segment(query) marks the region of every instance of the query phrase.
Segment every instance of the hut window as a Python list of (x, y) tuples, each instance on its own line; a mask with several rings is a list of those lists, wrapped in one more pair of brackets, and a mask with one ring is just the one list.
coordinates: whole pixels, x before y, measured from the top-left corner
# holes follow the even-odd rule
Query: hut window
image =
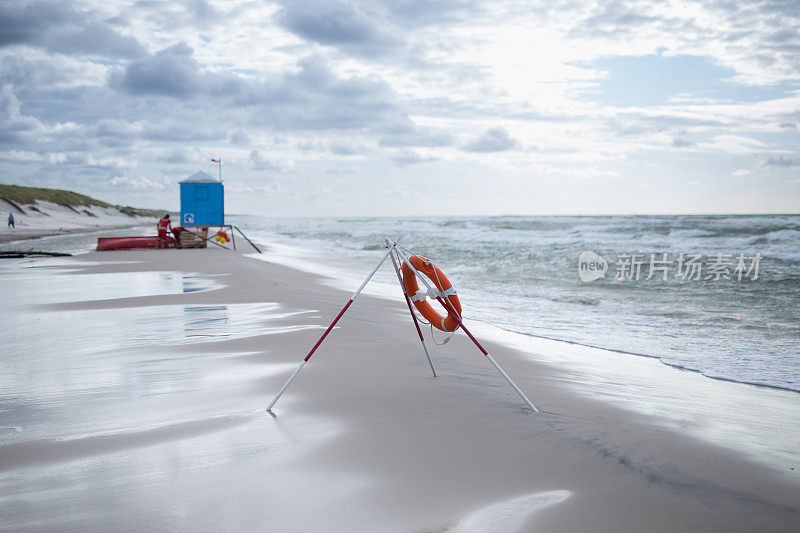
[(207, 201), (209, 198), (209, 186), (197, 186), (195, 189), (195, 200), (200, 201)]

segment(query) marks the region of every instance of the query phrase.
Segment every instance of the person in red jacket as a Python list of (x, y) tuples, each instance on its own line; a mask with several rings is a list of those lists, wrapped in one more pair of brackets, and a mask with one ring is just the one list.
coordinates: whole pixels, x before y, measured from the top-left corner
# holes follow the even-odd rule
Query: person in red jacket
[(171, 226), (169, 214), (165, 214), (158, 222), (158, 248), (167, 248), (167, 239), (166, 235), (168, 230), (171, 230)]

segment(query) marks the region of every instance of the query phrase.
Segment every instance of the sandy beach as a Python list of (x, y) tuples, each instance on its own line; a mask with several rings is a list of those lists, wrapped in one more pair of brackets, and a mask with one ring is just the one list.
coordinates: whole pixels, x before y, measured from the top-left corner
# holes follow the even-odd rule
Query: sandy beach
[[(141, 221), (137, 224), (123, 224), (103, 226), (90, 229), (84, 228), (60, 229), (38, 229), (32, 230), (24, 229), (16, 230), (0, 231), (0, 244), (38, 239), (43, 237), (86, 233), (94, 231), (107, 230), (116, 230), (134, 228), (143, 225)], [(24, 248), (24, 244), (20, 245)]]
[(139, 2), (4, 0), (0, 10), (0, 533), (212, 532), (477, 533), (800, 533), (800, 0), (749, 2), (534, 2), (308, 0)]
[[(38, 202), (34, 205), (25, 205), (26, 211), (21, 212), (18, 206), (14, 206), (0, 198), (0, 211), (3, 215), (3, 223), (0, 227), (0, 244), (41, 238), (47, 236), (69, 235), (97, 231), (125, 229), (145, 225), (155, 226), (155, 218), (149, 217), (126, 215), (117, 209), (94, 206), (81, 207), (81, 211), (65, 206), (43, 201)], [(15, 227), (11, 228), (6, 222), (9, 212), (15, 216)]]
[(433, 379), (399, 290), (395, 301), (362, 295), (279, 402), (272, 417), (264, 408), (353, 291), (337, 290), (320, 277), (271, 262), (218, 249), (92, 253), (62, 260), (39, 260), (5, 264), (1, 282), (6, 307), (0, 452), (0, 529), (8, 531), (555, 531), (797, 531), (800, 526), (800, 476), (798, 459), (797, 394), (723, 382), (664, 367), (656, 361), (620, 361), (620, 367), (639, 365), (651, 381), (638, 383), (595, 373), (592, 380), (574, 362), (576, 356), (542, 343), (540, 355), (490, 340), (485, 346), (543, 412), (532, 414), (461, 332), (445, 346), (429, 345), (441, 376)]

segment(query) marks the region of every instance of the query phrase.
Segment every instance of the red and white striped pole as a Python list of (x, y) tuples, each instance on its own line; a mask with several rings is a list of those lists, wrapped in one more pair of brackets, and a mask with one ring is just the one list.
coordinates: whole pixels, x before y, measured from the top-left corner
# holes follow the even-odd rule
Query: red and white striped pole
[(500, 374), (507, 381), (523, 400), (534, 412), (539, 413), (539, 411), (534, 405), (487, 351), (468, 330), (464, 325), (460, 317), (450, 305), (448, 301), (440, 296), (440, 291), (429, 284), (425, 276), (419, 273), (402, 252), (398, 249), (395, 251), (402, 260), (415, 274), (426, 287), (431, 295), (436, 295), (436, 299), (444, 306), (449, 315), (453, 317), (461, 328)]
[[(398, 265), (393, 253), (390, 256), (407, 305), (415, 326), (434, 377), (438, 377), (434, 364), (428, 350), (416, 316), (412, 308), (411, 302), (407, 293), (405, 286), (404, 286)], [(387, 238), (387, 245), (390, 245), (391, 241)]]
[(396, 243), (392, 242), (386, 253), (370, 274), (367, 277), (325, 331), (283, 386), (269, 405), (266, 410), (270, 412), (280, 397), (299, 373), (339, 320), (353, 303), (370, 280), (396, 247)]

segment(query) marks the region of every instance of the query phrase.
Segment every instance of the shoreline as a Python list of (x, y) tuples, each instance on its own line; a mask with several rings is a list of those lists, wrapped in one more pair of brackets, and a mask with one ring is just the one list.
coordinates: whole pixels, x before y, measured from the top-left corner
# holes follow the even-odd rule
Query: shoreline
[[(587, 349), (598, 350), (657, 361), (664, 367), (699, 375), (711, 380), (754, 387), (769, 390), (790, 392), (800, 395), (800, 391), (787, 386), (751, 381), (745, 381), (723, 376), (711, 375), (702, 370), (665, 361), (663, 356), (612, 348), (560, 338), (534, 334), (494, 325), (484, 319), (470, 319), (494, 327), (513, 335), (519, 335), (528, 338), (567, 344)], [(319, 260), (320, 258), (309, 255), (314, 250), (301, 246), (282, 243), (277, 247), (272, 243), (267, 245), (273, 253), (271, 258), (275, 261), (274, 252), (281, 256), (276, 260), (280, 264), (306, 273), (320, 275), (326, 279), (326, 285), (346, 291), (348, 286), (353, 283), (358, 284), (357, 277), (349, 277), (340, 269), (343, 258), (337, 258), (336, 266)], [(391, 280), (388, 284), (373, 280), (366, 288), (366, 294), (393, 301), (398, 296), (397, 289)], [(376, 290), (376, 285), (383, 285)], [(259, 259), (254, 254), (252, 258)]]
[[(794, 277), (800, 265), (796, 253), (798, 217), (763, 217), (752, 222), (695, 220), (675, 216), (671, 220), (562, 217), (554, 220), (530, 215), (517, 220), (479, 216), (430, 219), (415, 217), (367, 217), (355, 220), (301, 218), (284, 222), (252, 217), (248, 232), (266, 240), (313, 251), (295, 254), (312, 262), (341, 267), (337, 277), (351, 281), (346, 270), (369, 272), (370, 253), (383, 235), (404, 234), (403, 243), (423, 255), (432, 254), (448, 275), (457, 278), (457, 291), (472, 300), (469, 315), (519, 332), (627, 352), (658, 356), (667, 363), (740, 382), (774, 385), (800, 391), (800, 353), (792, 341), (797, 337), (798, 307), (793, 304), (800, 289)], [(677, 277), (676, 260), (683, 252), (700, 253), (705, 268), (717, 249), (736, 255), (761, 256), (759, 279), (683, 280)], [(647, 280), (647, 263), (640, 279), (619, 279), (619, 255), (629, 251), (644, 254), (644, 260), (655, 251), (666, 252), (673, 263), (669, 276)], [(599, 251), (610, 263), (606, 279), (586, 284), (576, 274), (577, 261), (583, 250)]]
[(46, 237), (66, 235), (87, 234), (107, 230), (128, 229), (145, 225), (145, 222), (134, 223), (135, 224), (101, 226), (81, 228), (43, 230), (37, 229), (32, 231), (36, 233), (29, 233), (19, 234), (18, 231), (28, 231), (23, 229), (17, 230), (17, 229), (9, 231), (4, 230), (0, 231), (0, 244), (6, 244), (36, 239)]
[[(601, 398), (618, 398), (621, 404), (635, 416), (650, 415), (649, 423), (666, 427), (744, 455), (797, 480), (784, 465), (787, 454), (794, 463), (800, 463), (800, 453), (788, 451), (800, 444), (800, 429), (771, 442), (781, 430), (782, 424), (800, 428), (800, 393), (791, 389), (708, 376), (700, 371), (666, 363), (659, 357), (588, 345), (576, 342), (534, 335), (503, 328), (483, 320), (469, 319), (471, 331), (482, 333), (481, 343), (488, 338), (505, 349), (514, 350), (521, 356), (555, 368), (559, 362), (542, 356), (547, 353), (559, 353), (569, 361), (571, 371), (579, 370), (580, 374), (576, 379), (588, 385), (601, 374), (609, 384), (625, 380), (647, 384), (652, 380), (672, 384), (681, 394), (676, 396), (669, 388), (651, 390), (645, 401), (634, 404), (621, 386), (609, 387), (594, 382), (594, 393)], [(285, 244), (277, 247), (269, 243), (267, 256), (248, 255), (254, 259), (263, 260), (267, 257), (288, 268), (320, 277), (326, 287), (348, 293), (360, 283), (357, 277), (345, 275), (336, 265), (316, 263), (301, 252), (309, 251), (301, 248), (289, 249)], [(728, 421), (722, 424), (712, 424), (710, 429), (698, 430), (704, 410), (708, 408), (733, 411), (739, 408), (736, 401), (716, 400), (707, 390), (715, 390), (718, 397), (747, 398), (751, 409), (781, 412), (778, 419), (744, 414), (754, 437), (737, 434), (738, 425)], [(388, 284), (373, 280), (366, 288), (363, 294), (396, 304), (399, 297), (398, 287), (391, 279)], [(669, 398), (676, 413), (671, 412), (650, 397)], [(730, 431), (729, 436), (720, 443), (716, 440), (722, 431)], [(697, 398), (697, 407), (681, 397)], [(686, 428), (684, 420), (692, 420), (693, 431)], [(784, 408), (786, 404), (795, 406), (797, 412)], [(602, 365), (587, 362), (600, 358)], [(609, 406), (619, 407), (609, 400)], [(273, 252), (280, 249), (278, 258)]]
[[(782, 425), (800, 428), (800, 392), (792, 389), (708, 376), (701, 371), (667, 363), (659, 357), (594, 346), (566, 340), (535, 335), (503, 328), (481, 319), (471, 319), (466, 308), (465, 318), (471, 322), (470, 329), (483, 335), (481, 342), (488, 338), (506, 349), (514, 350), (523, 357), (546, 364), (543, 354), (556, 352), (569, 359), (570, 370), (580, 369), (579, 379), (585, 383), (597, 381), (595, 376), (602, 375), (609, 384), (622, 380), (647, 383), (658, 380), (672, 384), (688, 398), (697, 398), (707, 390), (716, 390), (719, 397), (749, 398), (749, 408), (780, 412), (779, 419), (742, 414), (756, 436), (752, 438), (738, 434), (738, 424), (713, 424), (704, 430), (688, 430), (680, 420), (693, 420), (691, 426), (703, 426), (699, 419), (707, 407), (733, 411), (739, 407), (736, 401), (721, 401), (708, 394), (697, 402), (702, 408), (674, 396), (671, 390), (651, 390), (647, 400), (635, 405), (621, 387), (605, 387), (595, 382), (594, 391), (600, 398), (621, 398), (619, 403), (636, 416), (655, 416), (648, 421), (745, 455), (786, 475), (784, 462), (788, 455), (793, 463), (800, 463), (800, 453), (792, 449), (800, 446), (800, 430), (783, 434), (776, 442), (766, 443), (782, 432)], [(248, 255), (254, 259), (263, 260), (267, 257), (289, 268), (320, 277), (325, 286), (348, 293), (360, 283), (358, 276), (341, 270), (342, 263), (336, 260), (323, 263), (316, 261), (320, 256), (310, 254), (307, 248), (271, 244), (265, 245), (271, 252), (266, 256)], [(390, 302), (396, 302), (400, 295), (393, 275), (388, 283), (374, 280), (365, 288), (364, 294)], [(669, 398), (678, 413), (670, 412), (649, 397)], [(720, 432), (728, 430), (731, 434), (721, 443), (716, 442)], [(783, 408), (785, 404), (795, 406), (796, 412)], [(586, 363), (599, 358), (604, 365)], [(549, 365), (555, 368), (559, 362), (550, 358)], [(799, 479), (790, 473), (791, 479)]]
[(500, 327), (486, 323), (491, 326), (495, 327), (511, 334), (560, 343), (563, 343), (591, 349), (629, 356), (639, 357), (657, 361), (666, 367), (676, 370), (697, 374), (710, 380), (719, 381), (770, 390), (781, 391), (793, 393), (800, 395), (800, 391), (784, 386), (756, 382), (742, 381), (722, 376), (716, 376), (707, 374), (700, 370), (671, 363), (664, 361), (661, 356), (615, 349), (562, 339), (526, 333)]
[[(150, 505), (145, 524), (164, 524), (172, 509), (185, 507), (180, 526), (280, 527), (302, 524), (340, 531), (357, 527), (394, 531), (452, 529), (479, 515), (509, 521), (508, 506), (529, 515), (521, 530), (670, 531), (682, 529), (791, 531), (799, 522), (800, 485), (796, 474), (780, 475), (743, 455), (653, 423), (652, 417), (616, 406), (577, 389), (591, 385), (560, 353), (549, 348), (540, 362), (513, 347), (476, 335), (543, 413), (529, 414), (516, 395), (460, 333), (445, 348), (428, 345), (443, 377), (433, 379), (402, 300), (391, 302), (365, 294), (356, 303), (278, 404), (274, 420), (262, 410), (350, 294), (330, 287), (321, 277), (271, 263), (211, 249), (199, 250), (90, 253), (61, 263), (72, 283), (108, 276), (119, 279), (166, 271), (216, 280), (222, 287), (183, 293), (121, 297), (109, 292), (26, 307), (43, 318), (54, 316), (106, 316), (109, 309), (139, 313), (165, 306), (209, 312), (211, 308), (226, 308), (228, 330), (236, 325), (234, 309), (275, 301), (288, 315), (231, 338), (214, 338), (189, 345), (169, 342), (159, 349), (143, 345), (101, 354), (106, 366), (123, 356), (133, 362), (153, 359), (155, 352), (188, 358), (174, 370), (184, 372), (190, 361), (206, 361), (215, 376), (237, 375), (243, 367), (249, 371), (225, 391), (234, 397), (218, 406), (201, 396), (197, 407), (168, 424), (151, 421), (142, 427), (169, 427), (186, 418), (199, 424), (222, 415), (241, 417), (241, 422), (209, 429), (168, 440), (107, 427), (118, 439), (112, 450), (92, 452), (91, 441), (70, 442), (82, 459), (55, 459), (69, 475), (96, 480), (133, 460), (146, 463), (181, 442), (181, 464), (211, 477), (208, 483), (165, 462), (154, 473), (154, 485), (128, 473), (107, 496), (89, 488), (86, 497), (14, 516), (20, 523), (43, 514), (84, 509), (104, 499), (133, 495), (134, 503)], [(41, 490), (62, 479), (57, 471), (40, 471), (48, 461), (34, 456), (17, 476), (44, 475)], [(286, 494), (303, 496), (312, 512), (300, 514)], [(107, 519), (92, 513), (83, 525), (99, 530)], [(58, 450), (56, 439), (81, 438), (65, 430), (45, 440)], [(280, 503), (244, 510), (237, 501), (255, 504), (265, 498)], [(212, 500), (225, 523), (214, 522), (207, 508)], [(162, 417), (162, 411), (140, 410), (135, 417)], [(218, 483), (228, 488), (222, 501), (215, 500)], [(204, 405), (209, 411), (206, 419), (194, 412)], [(244, 463), (235, 449), (250, 450)], [(18, 484), (0, 477), (13, 491)], [(134, 372), (138, 365), (117, 370)]]

